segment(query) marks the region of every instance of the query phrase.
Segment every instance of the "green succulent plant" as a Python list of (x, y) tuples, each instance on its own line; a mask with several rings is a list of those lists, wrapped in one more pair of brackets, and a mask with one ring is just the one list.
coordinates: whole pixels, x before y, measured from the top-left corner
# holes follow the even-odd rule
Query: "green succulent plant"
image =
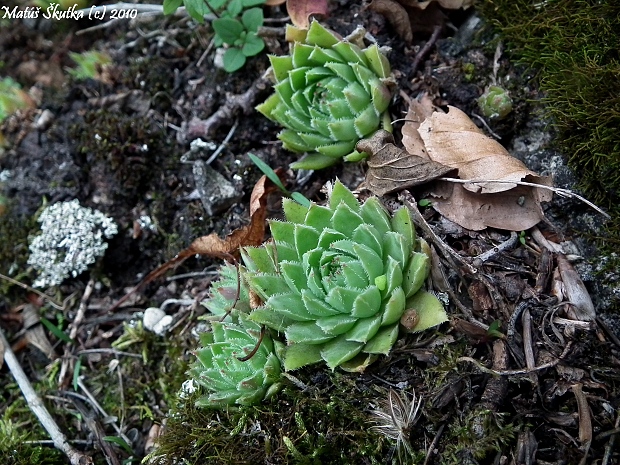
[(299, 41), (292, 45), (291, 54), (287, 56), (269, 56), (276, 81), (274, 94), (255, 108), (268, 118), (284, 126), (278, 137), (286, 148), (295, 152), (308, 152), (302, 159), (290, 166), (294, 168), (320, 169), (334, 164), (342, 158), (353, 162), (364, 157), (354, 149), (360, 139), (370, 136), (382, 125), (387, 129), (391, 128), (387, 110), (391, 97), (388, 81), (391, 72), (389, 63), (376, 44), (363, 49), (350, 42), (341, 40), (314, 20), (307, 31), (297, 31)]
[(263, 301), (263, 305), (250, 313), (249, 319), (285, 334), (287, 346), (283, 356), (285, 369), (289, 370), (324, 360), (332, 369), (345, 363), (348, 370), (366, 362), (368, 354), (387, 354), (398, 337), (400, 320), (407, 309), (415, 314), (409, 329), (419, 331), (446, 321), (445, 310), (435, 296), (421, 289), (430, 269), (429, 255), (422, 251), (408, 210), (402, 207), (391, 218), (376, 197), (370, 198), (361, 205), (349, 190), (337, 180), (332, 189), (327, 207), (311, 203), (309, 207), (284, 199), (284, 211), (287, 221), (272, 221), (270, 225), (273, 241), (258, 247), (247, 247), (241, 250), (246, 269), (245, 278), (249, 286)]
[(218, 280), (211, 283), (210, 293), (207, 299), (202, 302), (202, 305), (206, 307), (214, 317), (220, 318), (231, 313), (243, 313), (248, 314), (251, 310), (249, 300), (249, 292), (246, 282), (241, 278), (240, 271), (233, 265), (227, 262), (218, 269), (219, 276)]
[(278, 390), (281, 371), (280, 361), (275, 352), (277, 343), (268, 334), (262, 334), (260, 325), (248, 320), (245, 314), (236, 314), (237, 323), (215, 321), (211, 323), (211, 331), (200, 335), (202, 347), (196, 351), (197, 359), (188, 373), (209, 393), (197, 400), (196, 405), (201, 407), (220, 408), (232, 405), (252, 405), (272, 396)]
[(507, 90), (499, 86), (493, 85), (488, 87), (478, 100), (478, 104), (481, 111), (485, 117), (496, 120), (500, 120), (506, 117), (512, 110), (512, 101)]

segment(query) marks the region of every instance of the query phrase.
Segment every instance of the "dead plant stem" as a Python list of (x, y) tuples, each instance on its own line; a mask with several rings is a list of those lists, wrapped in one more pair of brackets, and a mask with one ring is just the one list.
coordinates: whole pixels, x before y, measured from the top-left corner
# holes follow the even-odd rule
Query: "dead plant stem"
[(63, 452), (69, 458), (71, 465), (79, 465), (92, 464), (93, 462), (91, 457), (77, 450), (71, 446), (51, 415), (44, 405), (42, 400), (35, 391), (13, 352), (9, 343), (4, 334), (3, 330), (0, 327), (0, 344), (3, 348), (3, 353), (4, 359), (26, 400), (30, 409), (36, 416), (49, 435), (53, 442), (55, 447)]

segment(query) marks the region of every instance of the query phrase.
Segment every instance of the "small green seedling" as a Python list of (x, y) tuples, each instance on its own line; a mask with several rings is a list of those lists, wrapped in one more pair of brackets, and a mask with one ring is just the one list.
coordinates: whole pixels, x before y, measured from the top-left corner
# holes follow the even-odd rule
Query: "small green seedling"
[(229, 47), (223, 55), (223, 61), (224, 69), (228, 72), (233, 72), (243, 67), (248, 57), (254, 56), (261, 52), (265, 46), (263, 39), (257, 35), (258, 28), (263, 25), (264, 18), (261, 8), (252, 8), (243, 12), (241, 21), (230, 17), (217, 19), (212, 22), (213, 28), (216, 34), (215, 39), (215, 43), (218, 47), (226, 43)]
[(525, 231), (521, 231), (519, 234), (519, 238), (518, 238), (520, 243), (525, 246), (526, 244), (526, 233)]
[(504, 339), (507, 337), (500, 331), (501, 327), (501, 321), (499, 320), (494, 320), (489, 326), (488, 330), (487, 331), (487, 335), (491, 338)]
[(253, 154), (248, 154), (248, 155), (252, 161), (263, 173), (269, 179), (285, 194), (290, 197), (294, 200), (301, 205), (309, 208), (311, 204), (309, 200), (302, 194), (298, 192), (289, 192), (282, 183), (278, 176), (272, 168)]
[(422, 199), (418, 201), (418, 205), (421, 207), (426, 207), (431, 206), (432, 203), (431, 202), (429, 199)]

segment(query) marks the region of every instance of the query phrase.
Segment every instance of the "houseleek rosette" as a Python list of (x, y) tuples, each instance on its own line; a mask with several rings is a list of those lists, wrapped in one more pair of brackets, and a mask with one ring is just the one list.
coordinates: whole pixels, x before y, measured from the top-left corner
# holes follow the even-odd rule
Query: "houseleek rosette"
[(307, 32), (299, 31), (302, 41), (294, 42), (290, 56), (269, 56), (276, 81), (274, 94), (255, 108), (268, 118), (280, 124), (285, 128), (278, 136), (285, 148), (295, 152), (307, 152), (306, 156), (290, 166), (294, 168), (319, 169), (332, 165), (342, 158), (355, 161), (364, 157), (354, 149), (358, 141), (373, 134), (382, 124), (387, 129), (391, 128), (387, 110), (391, 97), (387, 82), (391, 72), (389, 63), (376, 44), (363, 49), (350, 42), (341, 40), (314, 20)]
[(324, 360), (333, 369), (361, 354), (387, 354), (397, 339), (400, 320), (406, 309), (415, 309), (416, 322), (410, 330), (419, 331), (446, 321), (446, 315), (440, 302), (431, 294), (421, 290), (430, 268), (429, 256), (421, 251), (409, 212), (406, 208), (399, 208), (391, 218), (377, 198), (373, 196), (361, 205), (347, 188), (337, 181), (333, 187), (327, 206), (312, 205), (308, 208), (289, 200), (284, 200), (284, 210), (287, 221), (272, 221), (270, 225), (273, 241), (260, 247), (246, 247), (242, 251), (248, 285), (263, 300), (263, 305), (251, 312), (249, 319), (285, 334), (287, 343), (283, 366), (288, 370)]
[(235, 315), (239, 313), (243, 313), (247, 314), (251, 311), (249, 299), (249, 291), (247, 285), (241, 276), (241, 270), (228, 262), (220, 267), (218, 271), (219, 275), (219, 279), (211, 283), (210, 292), (208, 298), (201, 302), (211, 313), (214, 317), (206, 319), (221, 318), (225, 316), (230, 320), (230, 315)]
[(275, 353), (275, 343), (268, 334), (263, 334), (261, 342), (261, 327), (242, 314), (237, 314), (238, 323), (215, 321), (211, 323), (212, 331), (200, 334), (203, 347), (195, 352), (197, 359), (188, 373), (209, 393), (197, 400), (196, 405), (201, 407), (220, 408), (231, 405), (251, 405), (271, 396), (277, 391), (281, 372), (281, 364)]

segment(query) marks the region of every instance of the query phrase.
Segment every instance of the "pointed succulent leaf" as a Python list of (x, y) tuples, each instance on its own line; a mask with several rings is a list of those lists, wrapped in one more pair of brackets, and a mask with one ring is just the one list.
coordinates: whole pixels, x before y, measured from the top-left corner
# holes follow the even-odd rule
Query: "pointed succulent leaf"
[(389, 62), (385, 56), (381, 52), (376, 44), (374, 44), (369, 47), (363, 51), (364, 54), (368, 61), (369, 65), (368, 67), (373, 70), (375, 74), (381, 78), (388, 78), (391, 72), (391, 68)]
[(352, 341), (347, 341), (345, 335), (342, 335), (326, 343), (321, 350), (321, 356), (326, 362), (329, 368), (334, 369), (339, 365), (353, 358), (361, 351), (364, 346), (363, 343)]
[(316, 322), (295, 322), (287, 327), (285, 333), (288, 343), (297, 343), (320, 344), (324, 343), (333, 339), (333, 336), (327, 334), (318, 326)]
[(406, 245), (407, 249), (412, 250), (414, 244), (416, 239), (416, 235), (413, 222), (409, 210), (405, 207), (400, 207), (394, 214), (391, 220), (392, 229), (403, 236), (406, 241)]
[(321, 47), (329, 48), (339, 42), (339, 39), (331, 32), (325, 28), (317, 21), (312, 21), (306, 37), (306, 42)]
[(292, 289), (300, 294), (302, 290), (307, 289), (307, 278), (305, 270), (303, 266), (300, 262), (283, 261), (280, 265), (281, 272), (288, 286)]
[[(351, 191), (338, 180), (337, 179), (332, 188), (329, 199), (329, 208), (333, 211), (337, 208), (340, 203), (343, 202), (347, 205), (354, 211), (358, 212), (360, 209), (360, 205), (358, 201)], [(372, 221), (366, 221), (373, 225)]]
[(284, 367), (286, 371), (294, 370), (304, 366), (317, 363), (322, 360), (321, 353), (321, 345), (298, 343), (288, 346), (286, 349), (284, 357)]
[(381, 328), (371, 340), (364, 345), (363, 351), (370, 354), (382, 354), (387, 355), (397, 339), (399, 331), (398, 324), (393, 324), (393, 325)]
[(249, 247), (242, 248), (241, 252), (247, 267), (251, 271), (262, 271), (266, 273), (276, 273), (276, 268), (272, 256), (269, 252), (269, 249), (265, 247)]
[(403, 281), (403, 288), (407, 297), (414, 295), (422, 286), (430, 271), (430, 259), (425, 253), (415, 252), (410, 260), (409, 264), (405, 270)]
[(303, 224), (308, 213), (309, 207), (304, 206), (298, 203), (293, 200), (288, 198), (284, 198), (282, 202), (285, 215), (288, 221), (294, 223)]
[(413, 332), (417, 332), (425, 330), (438, 325), (448, 320), (444, 307), (434, 294), (421, 290), (414, 295), (406, 300), (406, 305), (407, 309), (414, 309), (418, 317), (418, 323), (410, 330)]
[(389, 296), (384, 308), (383, 315), (382, 326), (390, 325), (398, 321), (402, 315), (405, 309), (405, 304), (406, 300), (405, 295), (403, 289), (399, 287), (395, 289)]
[(381, 326), (382, 317), (378, 315), (371, 318), (365, 318), (358, 320), (354, 327), (346, 333), (346, 339), (350, 341), (366, 343), (376, 335)]

